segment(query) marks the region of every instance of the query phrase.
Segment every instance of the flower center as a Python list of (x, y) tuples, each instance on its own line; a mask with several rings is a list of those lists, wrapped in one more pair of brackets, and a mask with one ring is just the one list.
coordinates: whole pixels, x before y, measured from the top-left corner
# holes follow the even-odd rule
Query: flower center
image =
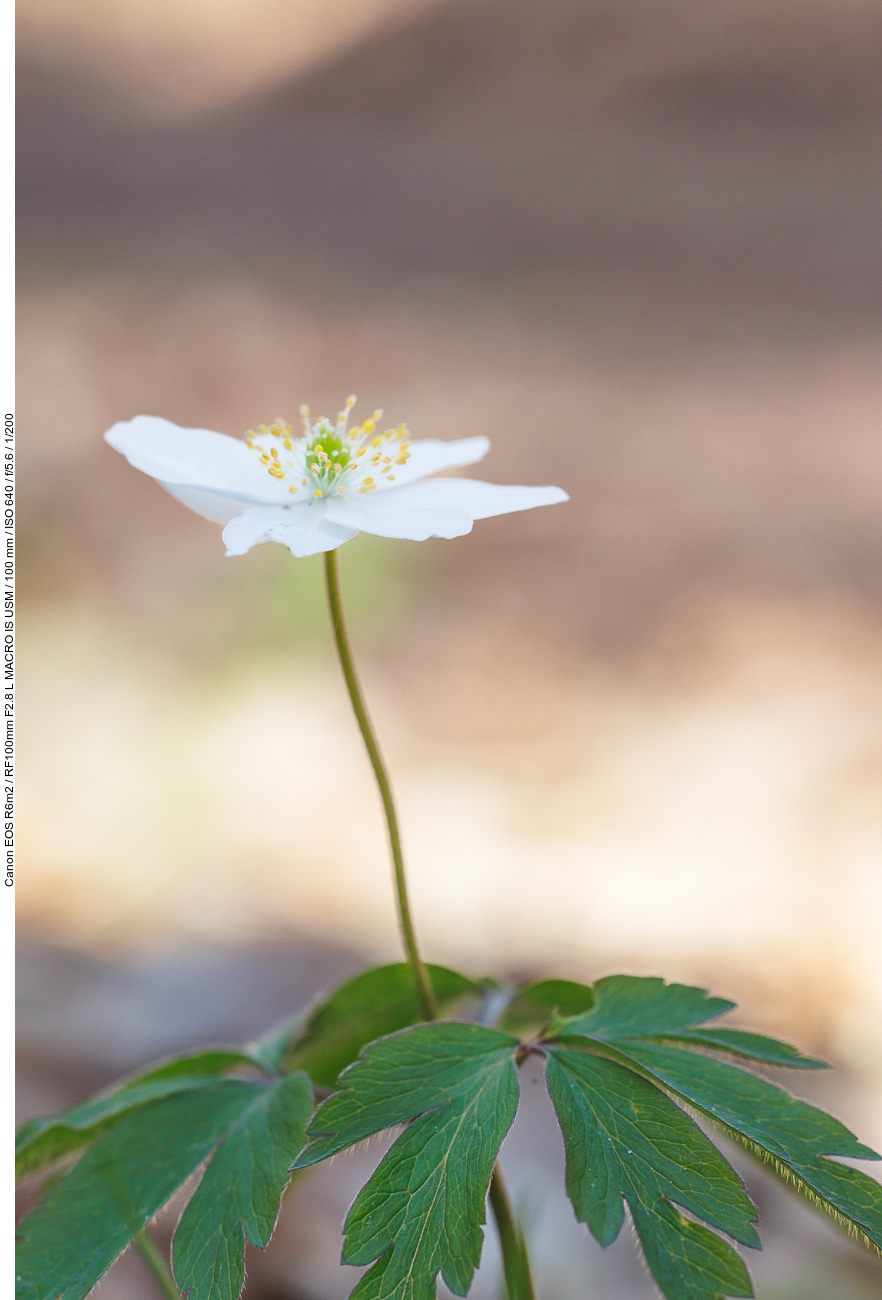
[(364, 495), (382, 484), (395, 482), (395, 467), (404, 465), (409, 457), (409, 435), (404, 424), (377, 434), (374, 429), (383, 412), (376, 411), (360, 425), (348, 428), (349, 414), (357, 399), (349, 396), (334, 425), (326, 416), (311, 423), (309, 408), (303, 405), (300, 411), (304, 432), (302, 437), (296, 437), (290, 424), (280, 417), (268, 426), (262, 424), (245, 434), (246, 445), (255, 452), (271, 477), (288, 482), (289, 493), (303, 500), (315, 500), (355, 490)]

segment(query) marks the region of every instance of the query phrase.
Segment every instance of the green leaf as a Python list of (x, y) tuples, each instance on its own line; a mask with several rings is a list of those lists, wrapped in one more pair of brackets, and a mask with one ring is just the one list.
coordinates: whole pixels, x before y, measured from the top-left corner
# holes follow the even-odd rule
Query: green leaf
[[(317, 1085), (333, 1088), (342, 1069), (354, 1062), (363, 1045), (422, 1020), (408, 965), (398, 963), (368, 970), (343, 985), (312, 1012), (286, 1063), (288, 1069), (304, 1069)], [(430, 964), (427, 968), (441, 1013), (463, 996), (480, 992), (479, 985), (459, 973)]]
[(593, 987), (596, 1000), (589, 1012), (554, 1023), (555, 1041), (601, 1052), (649, 1077), (707, 1116), (737, 1141), (765, 1160), (816, 1204), (872, 1243), (882, 1248), (882, 1187), (867, 1175), (827, 1157), (879, 1158), (836, 1120), (736, 1066), (675, 1045), (720, 1051), (773, 1065), (818, 1069), (822, 1064), (802, 1056), (785, 1043), (737, 1030), (695, 1027), (731, 1008), (732, 1003), (709, 997), (703, 989), (636, 977), (616, 976), (598, 981)]
[(249, 1044), (246, 1050), (253, 1061), (273, 1073), (280, 1073), (284, 1070), (287, 1056), (292, 1044), (302, 1033), (309, 1019), (310, 1011), (302, 1011), (279, 1022), (257, 1040)]
[(676, 984), (666, 984), (658, 978), (614, 976), (597, 981), (591, 988), (575, 985), (593, 997), (593, 1004), (584, 1014), (572, 1015), (560, 1007), (557, 1020), (548, 1028), (554, 1037), (585, 1036), (613, 1043), (623, 1037), (671, 1040), (726, 1053), (763, 1063), (791, 1068), (814, 1069), (828, 1068), (825, 1063), (803, 1055), (790, 1045), (762, 1035), (736, 1029), (694, 1027), (733, 1008), (735, 1004), (727, 1000), (710, 997), (704, 989)]
[(174, 1095), (130, 1112), (96, 1140), (66, 1177), (52, 1187), (46, 1200), (21, 1223), (17, 1268), (17, 1294), (24, 1300), (83, 1300), (116, 1257), (210, 1152), (228, 1128), (267, 1088), (267, 1084), (213, 1079), (205, 1086)]
[(508, 1032), (519, 1033), (532, 1029), (538, 1030), (544, 1026), (555, 1016), (573, 1016), (588, 1010), (594, 1005), (594, 994), (589, 986), (562, 979), (550, 979), (534, 983), (520, 990), (507, 1007), (499, 1022), (499, 1028)]
[(719, 1300), (723, 1297), (751, 1297), (754, 1293), (746, 1268), (733, 1249), (713, 1232), (686, 1219), (669, 1202), (660, 1202), (650, 1214), (642, 1204), (637, 1204), (632, 1212), (635, 1226), (648, 1266), (663, 1295), (674, 1300)]
[(617, 1237), (624, 1218), (623, 1199), (628, 1205), (650, 1270), (667, 1300), (714, 1300), (719, 1296), (749, 1296), (753, 1294), (745, 1267), (731, 1246), (711, 1231), (683, 1217), (676, 1205), (751, 1247), (760, 1245), (753, 1224), (757, 1216), (738, 1175), (698, 1127), (658, 1089), (621, 1065), (559, 1046), (548, 1052), (547, 1083), (563, 1133), (567, 1163), (566, 1186), (577, 1216), (604, 1247)]
[(842, 1123), (772, 1084), (730, 1064), (693, 1052), (651, 1042), (618, 1040), (614, 1049), (617, 1060), (639, 1069), (718, 1125), (730, 1136), (767, 1162), (783, 1177), (819, 1207), (878, 1248), (882, 1249), (882, 1186), (866, 1174), (828, 1157), (879, 1159), (878, 1153), (860, 1143)]
[(678, 984), (666, 984), (661, 978), (618, 975), (597, 980), (591, 988), (594, 998), (593, 1006), (585, 1013), (563, 1019), (553, 1027), (556, 1035), (581, 1035), (610, 1040), (621, 1038), (668, 1036), (716, 1017), (733, 1008), (736, 1004), (728, 1000), (712, 997), (702, 988)]
[(189, 1292), (188, 1300), (237, 1300), (244, 1281), (244, 1234), (253, 1245), (266, 1247), (275, 1225), (281, 1196), (289, 1180), (289, 1166), (302, 1147), (313, 1102), (308, 1077), (302, 1073), (281, 1078), (270, 1087), (262, 1089), (239, 1115), (210, 1160), (198, 1186), (185, 1209), (174, 1236), (173, 1265), (178, 1285)]
[(200, 1088), (215, 1081), (217, 1075), (236, 1066), (256, 1064), (252, 1058), (237, 1050), (217, 1049), (193, 1053), (164, 1062), (86, 1101), (55, 1115), (31, 1119), (20, 1128), (16, 1137), (16, 1177), (21, 1180), (59, 1159), (83, 1148), (117, 1122), (126, 1112), (177, 1092)]
[(830, 1068), (827, 1063), (801, 1054), (797, 1049), (789, 1044), (758, 1034), (736, 1029), (724, 1028), (697, 1028), (663, 1036), (666, 1040), (723, 1052), (757, 1062), (781, 1067), (813, 1070)]
[(320, 1107), (308, 1130), (309, 1144), (293, 1167), (304, 1168), (392, 1125), (413, 1120), (391, 1148), (357, 1198), (346, 1220), (344, 1262), (357, 1265), (377, 1261), (356, 1286), (352, 1300), (432, 1300), (438, 1272), (454, 1293), (465, 1296), (480, 1257), (486, 1195), (495, 1157), (517, 1109), (518, 1089), (514, 1058), (519, 1042), (507, 1034), (475, 1025), (449, 1022), (422, 1025), (396, 1033), (367, 1047), (358, 1061), (341, 1078), (342, 1090)]
[(147, 1072), (134, 1076), (131, 1082), (147, 1079), (171, 1079), (193, 1074), (216, 1075), (236, 1067), (256, 1065), (255, 1059), (248, 1051), (237, 1048), (210, 1048), (197, 1050), (159, 1063), (150, 1067)]

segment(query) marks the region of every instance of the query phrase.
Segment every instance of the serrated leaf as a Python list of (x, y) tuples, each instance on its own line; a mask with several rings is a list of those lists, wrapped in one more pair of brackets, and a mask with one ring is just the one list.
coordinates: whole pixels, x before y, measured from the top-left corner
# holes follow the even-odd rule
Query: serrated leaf
[(238, 1116), (215, 1151), (177, 1226), (173, 1243), (173, 1269), (179, 1287), (189, 1292), (188, 1300), (237, 1300), (244, 1281), (244, 1236), (255, 1246), (266, 1246), (274, 1228), (282, 1194), (290, 1178), (289, 1167), (303, 1145), (313, 1101), (307, 1075), (300, 1073), (282, 1078), (260, 1092)]
[[(316, 1084), (333, 1088), (341, 1071), (355, 1060), (364, 1045), (421, 1020), (422, 1016), (415, 994), (409, 967), (403, 962), (367, 970), (344, 984), (312, 1011), (300, 1037), (294, 1044), (286, 1063), (288, 1069), (305, 1069)], [(440, 966), (428, 965), (427, 969), (441, 1013), (464, 995), (481, 991), (475, 982), (456, 972)]]
[(344, 1263), (363, 1264), (377, 1261), (356, 1286), (352, 1300), (433, 1300), (435, 1279), (440, 1272), (451, 1291), (465, 1296), (480, 1258), (486, 1194), (498, 1149), (514, 1118), (519, 1094), (514, 1059), (519, 1043), (511, 1036), (473, 1024), (433, 1023), (401, 1031), (366, 1047), (360, 1059), (341, 1076), (341, 1090), (320, 1107), (308, 1130), (309, 1143), (294, 1167), (304, 1168), (393, 1125), (411, 1120), (355, 1201), (345, 1225)]
[(603, 1049), (617, 1061), (642, 1071), (706, 1115), (774, 1168), (817, 1204), (877, 1246), (882, 1246), (882, 1189), (873, 1179), (828, 1157), (879, 1158), (828, 1115), (735, 1066), (671, 1044), (677, 1042), (738, 1055), (772, 1064), (816, 1068), (821, 1064), (801, 1056), (787, 1045), (739, 1030), (695, 1028), (733, 1005), (707, 996), (703, 989), (620, 975), (595, 983), (596, 1005), (586, 1014), (560, 1021), (551, 1027), (559, 1041)]
[(256, 1063), (251, 1057), (235, 1049), (213, 1049), (185, 1055), (162, 1062), (82, 1103), (51, 1116), (35, 1118), (22, 1125), (16, 1136), (16, 1179), (25, 1178), (66, 1155), (70, 1155), (87, 1145), (119, 1120), (126, 1112), (174, 1093), (202, 1087), (214, 1081), (218, 1074), (237, 1066)]
[(736, 1006), (732, 1001), (711, 996), (702, 988), (678, 984), (667, 984), (660, 978), (617, 975), (598, 980), (590, 987), (594, 997), (593, 1006), (583, 1014), (562, 1019), (553, 1028), (557, 1036), (581, 1035), (611, 1040), (624, 1038), (665, 1036), (693, 1027), (722, 1014)]
[(235, 1080), (213, 1080), (206, 1086), (172, 1096), (130, 1112), (93, 1143), (67, 1176), (55, 1185), (46, 1198), (20, 1225), (17, 1264), (17, 1293), (22, 1300), (83, 1300), (116, 1257), (210, 1152), (228, 1128), (268, 1085)]
[(676, 1205), (751, 1247), (760, 1245), (754, 1226), (756, 1213), (736, 1172), (690, 1118), (654, 1086), (621, 1065), (578, 1051), (556, 1046), (548, 1051), (547, 1082), (564, 1137), (567, 1167), (566, 1186), (577, 1216), (604, 1247), (617, 1237), (624, 1218), (623, 1200), (628, 1204), (649, 1268), (667, 1300), (714, 1300), (720, 1296), (749, 1296), (753, 1294), (745, 1267), (731, 1246), (710, 1230), (692, 1222), (679, 1213)]
[(667, 983), (656, 977), (611, 976), (598, 981), (585, 991), (593, 995), (594, 1003), (586, 1013), (579, 1015), (560, 1014), (548, 1028), (549, 1036), (563, 1038), (571, 1035), (584, 1036), (613, 1043), (622, 1038), (646, 1038), (680, 1042), (786, 1068), (819, 1069), (828, 1068), (825, 1063), (803, 1055), (790, 1045), (759, 1034), (723, 1027), (695, 1027), (732, 1009), (735, 1004), (728, 1000), (711, 997), (703, 988)]
[(590, 987), (576, 982), (559, 979), (548, 979), (531, 984), (521, 989), (509, 1004), (499, 1021), (499, 1028), (508, 1032), (521, 1032), (531, 1028), (540, 1029), (554, 1016), (564, 1017), (586, 1012), (594, 1004), (594, 994)]
[(672, 1041), (723, 1052), (756, 1062), (786, 1068), (813, 1070), (830, 1068), (826, 1062), (803, 1055), (794, 1046), (766, 1036), (742, 1030), (725, 1028), (697, 1028), (663, 1036)]
[(754, 1293), (746, 1268), (735, 1252), (713, 1232), (684, 1218), (672, 1205), (662, 1201), (650, 1216), (639, 1203), (633, 1213), (634, 1223), (648, 1266), (664, 1296), (685, 1300), (721, 1300), (725, 1297), (752, 1297)]
[(634, 1065), (725, 1130), (729, 1135), (763, 1159), (818, 1206), (882, 1250), (882, 1186), (866, 1174), (829, 1157), (880, 1159), (877, 1153), (863, 1144), (839, 1121), (772, 1084), (730, 1064), (693, 1052), (651, 1042), (618, 1040), (613, 1050), (621, 1062)]

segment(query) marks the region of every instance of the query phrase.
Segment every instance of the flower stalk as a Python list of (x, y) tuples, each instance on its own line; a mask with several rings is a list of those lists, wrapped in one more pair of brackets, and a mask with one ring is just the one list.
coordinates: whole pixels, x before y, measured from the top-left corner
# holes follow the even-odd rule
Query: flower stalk
[[(341, 666), (357, 721), (379, 789), (386, 819), (394, 873), (400, 929), (419, 1005), (425, 1020), (437, 1020), (437, 1005), (428, 972), (419, 953), (411, 915), (400, 835), (390, 781), (362, 694), (354, 664), (344, 618), (340, 589), (337, 550), (329, 550), (324, 555), (325, 578), (332, 628)], [(536, 1300), (529, 1259), (523, 1235), (515, 1219), (498, 1163), (493, 1169), (488, 1196), (500, 1239), (504, 1273), (509, 1300)]]
[(134, 1244), (166, 1300), (183, 1300), (181, 1293), (175, 1282), (173, 1275), (161, 1252), (145, 1227), (134, 1238)]
[(379, 789), (387, 824), (394, 875), (400, 929), (421, 1013), (426, 1021), (437, 1017), (437, 1005), (428, 973), (419, 953), (410, 908), (399, 827), (389, 778), (364, 700), (354, 665), (344, 618), (340, 590), (337, 550), (325, 551), (324, 560), (327, 592), (332, 628), (342, 670), (357, 721)]
[(536, 1300), (530, 1262), (523, 1233), (514, 1216), (498, 1162), (492, 1173), (489, 1191), (489, 1200), (496, 1224), (500, 1242), (505, 1280), (509, 1300)]

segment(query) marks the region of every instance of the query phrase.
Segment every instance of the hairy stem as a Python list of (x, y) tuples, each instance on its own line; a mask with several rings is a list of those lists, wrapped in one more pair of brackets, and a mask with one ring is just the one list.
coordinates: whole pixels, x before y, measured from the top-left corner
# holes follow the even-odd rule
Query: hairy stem
[(181, 1293), (176, 1284), (170, 1268), (161, 1252), (145, 1228), (134, 1237), (134, 1244), (157, 1283), (162, 1294), (169, 1300), (182, 1300)]
[(530, 1263), (523, 1234), (514, 1216), (498, 1163), (493, 1170), (489, 1191), (489, 1199), (496, 1223), (502, 1252), (504, 1273), (509, 1300), (536, 1300)]
[(324, 554), (327, 593), (333, 632), (341, 666), (357, 721), (379, 789), (387, 824), (394, 875), (400, 929), (419, 1005), (424, 1019), (436, 1019), (437, 1007), (433, 989), (427, 971), (419, 953), (411, 915), (399, 828), (389, 778), (358, 682), (344, 619), (340, 590), (337, 554), (336, 550)]
[[(327, 593), (333, 632), (341, 666), (357, 721), (379, 789), (386, 818), (394, 872), (400, 928), (418, 1000), (424, 1020), (437, 1019), (437, 1005), (428, 973), (418, 951), (408, 898), (406, 878), (398, 824), (389, 778), (361, 691), (352, 656), (342, 608), (337, 551), (328, 551), (324, 557)], [(509, 1300), (535, 1300), (531, 1271), (523, 1235), (515, 1220), (498, 1164), (492, 1174), (489, 1197), (499, 1236)]]

